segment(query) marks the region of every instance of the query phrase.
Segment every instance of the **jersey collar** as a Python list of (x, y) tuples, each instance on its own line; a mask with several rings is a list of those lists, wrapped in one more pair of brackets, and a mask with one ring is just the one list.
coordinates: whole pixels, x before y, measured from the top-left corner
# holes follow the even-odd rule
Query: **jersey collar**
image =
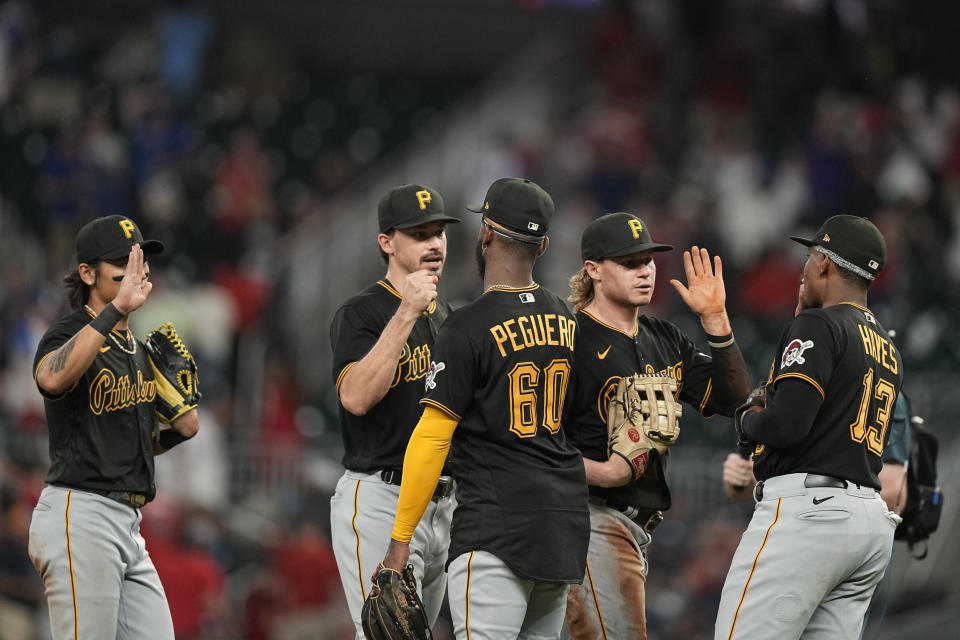
[(599, 319), (588, 311), (581, 309), (580, 312), (602, 326), (622, 334), (632, 339), (637, 335), (639, 325), (638, 320), (636, 323), (632, 333), (628, 333), (620, 329), (606, 323)]

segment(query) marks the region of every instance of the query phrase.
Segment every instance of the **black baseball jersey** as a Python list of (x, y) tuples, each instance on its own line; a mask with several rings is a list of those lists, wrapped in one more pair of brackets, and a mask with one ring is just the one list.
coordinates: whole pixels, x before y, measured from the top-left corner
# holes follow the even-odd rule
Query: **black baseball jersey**
[[(451, 309), (446, 303), (437, 301), (418, 319), (405, 342), (391, 387), (383, 399), (364, 416), (355, 416), (340, 406), (340, 420), (344, 446), (343, 464), (346, 469), (367, 472), (383, 469), (401, 469), (407, 442), (422, 413), (418, 403), (424, 392), (423, 380), (432, 360), (431, 350), (437, 329)], [(336, 313), (329, 330), (333, 354), (333, 376), (338, 394), (340, 384), (347, 370), (370, 352), (399, 306), (402, 296), (388, 281), (380, 280), (345, 302)]]
[[(575, 355), (574, 373), (569, 391), (564, 423), (569, 438), (585, 457), (602, 462), (608, 459), (606, 412), (607, 403), (620, 379), (635, 373), (669, 375), (678, 381), (677, 397), (705, 415), (711, 415), (721, 409), (711, 403), (712, 358), (703, 352), (672, 323), (645, 315), (639, 315), (635, 334), (631, 335), (604, 323), (582, 309), (577, 315), (579, 333)], [(607, 500), (612, 504), (649, 509), (669, 510), (671, 499), (664, 475), (666, 460), (656, 456), (655, 460), (637, 481), (615, 488), (590, 487), (590, 494)]]
[[(45, 481), (51, 484), (87, 490), (122, 491), (143, 494), (150, 500), (155, 496), (153, 442), (160, 427), (155, 409), (156, 385), (145, 347), (129, 333), (114, 329), (110, 333), (92, 363), (70, 390), (58, 395), (51, 395), (38, 387), (43, 396), (48, 427), (51, 464)], [(94, 315), (79, 309), (55, 322), (41, 339), (34, 360), (35, 377), (41, 362), (89, 323)]]
[(884, 444), (903, 376), (902, 359), (885, 330), (867, 308), (847, 302), (825, 308), (805, 310), (792, 320), (781, 336), (778, 351), (779, 357), (773, 364), (770, 383), (774, 389), (779, 381), (789, 378), (802, 379), (815, 387), (824, 399), (807, 438), (791, 449), (758, 448), (754, 455), (754, 472), (758, 480), (785, 474), (801, 472), (828, 475), (878, 489)]
[(537, 581), (579, 583), (584, 574), (589, 533), (589, 517), (584, 469), (580, 453), (568, 442), (561, 427), (562, 411), (572, 366), (577, 324), (563, 300), (547, 290), (535, 285), (525, 288), (494, 287), (472, 303), (452, 313), (439, 332), (424, 404), (438, 407), (459, 421), (452, 440), (452, 472), (457, 482), (457, 507), (452, 522), (449, 560), (471, 550), (485, 550), (497, 556), (519, 576)]

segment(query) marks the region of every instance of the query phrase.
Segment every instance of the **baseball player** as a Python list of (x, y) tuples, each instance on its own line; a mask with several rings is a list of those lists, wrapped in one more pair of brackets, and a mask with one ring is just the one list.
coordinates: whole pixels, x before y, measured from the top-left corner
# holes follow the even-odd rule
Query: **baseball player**
[[(880, 494), (888, 509), (899, 515), (906, 503), (907, 493), (906, 466), (910, 450), (909, 408), (904, 394), (899, 394), (894, 405), (894, 413), (887, 434), (883, 454), (883, 465), (878, 475), (881, 485)], [(746, 452), (730, 453), (725, 460), (722, 469), (722, 476), (725, 493), (736, 502), (744, 502), (751, 498), (756, 481), (753, 471), (752, 453)], [(803, 285), (801, 284), (796, 316), (804, 309), (803, 296)]]
[(421, 518), (451, 445), (458, 502), (453, 521), (449, 557), (448, 597), (456, 636), (459, 640), (489, 638), (554, 639), (560, 632), (568, 584), (582, 581), (589, 529), (583, 466), (579, 453), (567, 441), (561, 426), (561, 415), (571, 371), (577, 325), (562, 299), (533, 282), (533, 266), (548, 245), (546, 234), (554, 209), (551, 197), (533, 181), (507, 177), (491, 184), (483, 205), (472, 209), (483, 214), (477, 254), (485, 292), (476, 300), (451, 314), (439, 333), (423, 401), (423, 413), (407, 449), (400, 497), (390, 545), (382, 566), (396, 571), (407, 565), (411, 536)]
[(115, 214), (92, 221), (79, 230), (76, 240), (78, 268), (63, 279), (73, 311), (53, 324), (40, 340), (35, 359), (35, 381), (44, 401), (49, 434), (50, 469), (33, 515), (29, 535), (29, 554), (44, 582), (53, 639), (102, 638), (174, 640), (174, 631), (166, 596), (139, 529), (142, 506), (155, 497), (154, 457), (196, 434), (199, 424), (195, 406), (171, 422), (169, 429), (160, 429), (156, 405), (159, 399), (158, 385), (143, 343), (128, 328), (129, 315), (144, 304), (152, 289), (145, 254), (159, 254), (165, 246), (156, 240), (144, 240), (134, 221)]
[(584, 268), (571, 278), (571, 302), (575, 304), (579, 334), (564, 423), (569, 439), (583, 454), (589, 493), (591, 533), (585, 582), (571, 588), (567, 606), (565, 638), (646, 638), (644, 583), (648, 572), (647, 550), (652, 534), (672, 502), (665, 478), (666, 457), (655, 456), (645, 470), (632, 467), (619, 455), (608, 456), (606, 403), (621, 377), (642, 373), (670, 376), (678, 382), (676, 396), (707, 416), (718, 413), (730, 416), (749, 391), (744, 361), (733, 335), (725, 307), (725, 292), (719, 256), (712, 267), (708, 251), (694, 247), (683, 254), (687, 286), (676, 280), (670, 281), (690, 308), (699, 315), (710, 345), (711, 355), (704, 354), (672, 323), (639, 313), (652, 300), (656, 275), (655, 253), (671, 250), (671, 246), (653, 242), (646, 224), (636, 216), (623, 212), (603, 215), (585, 228), (580, 242)]
[(812, 239), (791, 237), (809, 248), (802, 275), (802, 310), (783, 331), (768, 385), (751, 393), (750, 400), (737, 410), (735, 421), (741, 442), (753, 442), (755, 514), (738, 546), (724, 585), (715, 628), (716, 639), (775, 637), (858, 638), (869, 600), (888, 563), (898, 516), (889, 510), (878, 493), (885, 438), (903, 377), (902, 359), (886, 331), (866, 305), (868, 287), (886, 261), (885, 241), (875, 226), (864, 218), (840, 214), (827, 220)]
[[(445, 263), (447, 244), (444, 226), (460, 221), (445, 214), (441, 195), (429, 186), (406, 184), (390, 190), (378, 203), (379, 249), (387, 267), (386, 276), (346, 301), (337, 311), (330, 327), (334, 378), (339, 399), (345, 470), (330, 501), (332, 542), (347, 602), (356, 627), (357, 638), (364, 638), (359, 614), (373, 574), (386, 549), (399, 494), (404, 452), (420, 412), (418, 404), (430, 364), (436, 331), (451, 309), (437, 298), (437, 284)], [(431, 624), (439, 614), (446, 583), (445, 565), (453, 505), (451, 480), (445, 475), (432, 493), (427, 517), (413, 537), (411, 559)]]

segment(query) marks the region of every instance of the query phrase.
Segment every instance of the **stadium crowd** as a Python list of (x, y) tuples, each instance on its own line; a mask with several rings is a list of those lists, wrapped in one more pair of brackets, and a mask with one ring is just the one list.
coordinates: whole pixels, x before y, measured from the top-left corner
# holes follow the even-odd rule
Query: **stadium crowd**
[[(198, 359), (203, 395), (198, 440), (158, 460), (159, 498), (143, 510), (147, 542), (168, 594), (179, 639), (280, 639), (352, 636), (327, 532), (328, 500), (339, 464), (333, 395), (300, 387), (289, 363), (314, 356), (291, 349), (286, 324), (307, 321), (272, 313), (287, 295), (285, 243), (324, 203), (460, 96), (477, 78), (451, 77), (429, 95), (411, 78), (326, 69), (287, 53), (278, 36), (234, 23), (189, 3), (172, 3), (109, 41), (47, 19), (27, 1), (0, 3), (0, 614), (9, 640), (47, 637), (42, 585), (26, 553), (27, 530), (47, 465), (43, 405), (30, 369), (41, 331), (64, 309), (59, 280), (71, 268), (75, 230), (96, 215), (124, 212), (171, 249), (154, 263), (156, 287), (135, 328), (141, 334), (163, 321), (172, 321)], [(949, 384), (960, 360), (960, 338), (950, 330), (960, 299), (960, 93), (954, 79), (924, 72), (923, 58), (897, 45), (905, 16), (897, 2), (880, 9), (863, 2), (664, 2), (615, 2), (594, 15), (583, 60), (555, 95), (555, 116), (535, 133), (503, 142), (511, 164), (551, 192), (565, 218), (585, 223), (607, 211), (634, 211), (654, 229), (658, 240), (679, 247), (700, 244), (723, 257), (733, 325), (755, 379), (766, 373), (776, 332), (795, 307), (799, 255), (784, 242), (789, 232), (814, 227), (838, 211), (869, 216), (887, 237), (890, 259), (871, 295), (871, 306), (897, 334), (907, 365), (907, 391), (914, 370)], [(746, 517), (743, 508), (718, 501), (707, 514), (681, 492), (652, 549), (648, 612), (651, 637), (699, 638), (709, 636), (723, 578)], [(715, 420), (700, 430), (684, 426), (686, 440), (724, 454), (734, 445), (729, 423)], [(655, 312), (687, 324), (679, 297), (660, 295)], [(450, 260), (451, 271), (473, 269), (467, 261)], [(264, 374), (247, 380), (251, 360)], [(662, 284), (680, 264), (661, 271)]]

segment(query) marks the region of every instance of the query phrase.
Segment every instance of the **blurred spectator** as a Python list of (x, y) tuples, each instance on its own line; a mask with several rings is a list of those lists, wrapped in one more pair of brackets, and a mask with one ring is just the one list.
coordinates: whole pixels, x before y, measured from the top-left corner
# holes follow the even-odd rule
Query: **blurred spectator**
[(143, 509), (142, 532), (150, 550), (150, 555), (159, 574), (169, 603), (177, 640), (200, 640), (227, 639), (236, 636), (227, 598), (225, 570), (189, 537), (191, 512), (183, 512), (176, 502), (162, 498)]
[(0, 614), (2, 637), (6, 640), (34, 640), (37, 634), (38, 613), (43, 602), (43, 585), (26, 551), (32, 509), (31, 502), (37, 496), (32, 496), (20, 473), (0, 453)]
[(182, 103), (192, 97), (197, 90), (204, 69), (205, 57), (212, 40), (216, 27), (212, 16), (204, 8), (189, 0), (175, 0), (170, 2), (160, 11), (157, 21), (157, 28), (159, 32), (161, 63), (161, 76), (177, 100)]

